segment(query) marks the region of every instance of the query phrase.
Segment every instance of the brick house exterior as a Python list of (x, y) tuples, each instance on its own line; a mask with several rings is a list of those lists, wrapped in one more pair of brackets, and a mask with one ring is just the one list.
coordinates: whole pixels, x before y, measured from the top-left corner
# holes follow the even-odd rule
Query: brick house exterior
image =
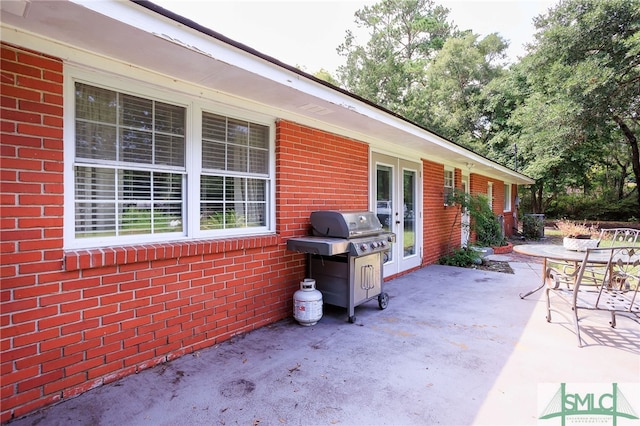
[[(2, 422), (153, 366), (215, 344), (237, 335), (291, 316), (292, 296), (305, 273), (305, 256), (285, 250), (287, 238), (308, 234), (308, 215), (316, 209), (371, 210), (371, 146), (367, 141), (321, 129), (285, 117), (274, 120), (274, 229), (270, 232), (211, 238), (192, 238), (148, 243), (69, 248), (65, 244), (65, 193), (70, 185), (65, 180), (65, 93), (66, 58), (19, 43), (19, 36), (1, 44), (1, 243), (0, 325)], [(421, 155), (422, 226), (423, 230), (421, 267), (435, 262), (447, 245), (456, 207), (442, 207), (444, 164)], [(471, 192), (486, 193), (489, 182), (493, 183), (494, 211), (512, 221), (513, 210), (504, 212), (504, 184), (511, 185), (511, 207), (514, 203), (517, 183), (527, 183), (527, 178), (514, 173), (510, 181), (471, 172), (469, 176)], [(456, 187), (461, 183), (462, 165), (455, 168)], [(453, 243), (461, 244), (459, 228)]]

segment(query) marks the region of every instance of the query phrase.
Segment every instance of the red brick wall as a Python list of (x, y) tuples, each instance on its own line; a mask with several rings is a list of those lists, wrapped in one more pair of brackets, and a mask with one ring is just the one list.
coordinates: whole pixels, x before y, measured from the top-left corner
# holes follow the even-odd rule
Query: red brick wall
[(276, 131), (277, 155), (280, 160), (277, 166), (278, 185), (276, 194), (277, 208), (281, 214), (278, 218), (278, 226), (283, 237), (307, 235), (309, 231), (309, 214), (315, 210), (368, 210), (369, 160), (369, 150), (366, 144), (336, 135), (323, 132), (286, 121), (278, 121)]
[[(460, 246), (461, 234), (459, 208), (455, 206), (444, 206), (444, 165), (436, 163), (423, 159), (423, 201), (424, 205), (423, 224), (424, 228), (423, 235), (423, 265), (435, 263), (439, 257), (446, 253), (447, 249)], [(461, 187), (461, 170), (455, 169), (455, 187)]]
[(310, 210), (327, 208), (367, 209), (368, 150), (366, 145), (287, 122), (278, 122), (276, 155), (277, 235), (88, 250), (65, 251), (63, 247), (63, 180), (62, 61), (2, 43), (2, 105), (0, 158), (2, 165), (0, 184), (2, 213), (0, 275), (1, 417), (2, 422), (53, 402), (66, 398), (286, 317), (291, 316), (291, 298), (304, 274), (304, 256), (287, 251), (284, 237), (305, 234)]

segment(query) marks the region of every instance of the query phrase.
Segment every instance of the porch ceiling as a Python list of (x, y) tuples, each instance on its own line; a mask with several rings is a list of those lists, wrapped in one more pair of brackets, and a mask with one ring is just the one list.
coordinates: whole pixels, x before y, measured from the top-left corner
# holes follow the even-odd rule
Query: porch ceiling
[(361, 135), (365, 141), (375, 139), (393, 143), (423, 153), (423, 157), (453, 165), (465, 169), (467, 164), (473, 164), (472, 172), (483, 174), (514, 183), (525, 184), (534, 182), (527, 177), (490, 161), (407, 121), (392, 113), (318, 80), (290, 66), (264, 55), (186, 19), (151, 4), (160, 14), (132, 2), (74, 1), (41, 1), (16, 0), (1, 2), (1, 15), (3, 39), (14, 43), (26, 32), (142, 68), (267, 106), (278, 115), (289, 117), (302, 117)]

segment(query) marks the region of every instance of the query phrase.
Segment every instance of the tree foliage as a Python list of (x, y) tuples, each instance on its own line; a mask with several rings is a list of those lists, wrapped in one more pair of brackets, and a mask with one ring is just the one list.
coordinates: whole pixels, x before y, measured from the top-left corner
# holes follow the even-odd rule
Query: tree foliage
[(492, 131), (489, 118), (485, 113), (486, 101), (483, 92), (485, 86), (504, 72), (502, 61), (508, 45), (506, 41), (496, 34), (491, 34), (481, 39), (479, 36), (467, 31), (447, 40), (426, 71), (426, 85), (420, 90), (414, 90), (410, 103), (410, 117), (415, 121), (463, 145), (480, 152), (484, 151), (484, 145), (488, 136)]
[[(511, 114), (511, 129), (514, 133), (523, 159), (524, 172), (537, 179), (534, 204), (540, 211), (543, 207), (542, 193), (560, 194), (568, 187), (588, 192), (594, 184), (594, 170), (606, 163), (610, 170), (617, 169), (618, 197), (625, 197), (625, 183), (629, 182), (627, 173), (633, 169), (633, 181), (640, 182), (640, 160), (638, 153), (640, 90), (640, 3), (636, 0), (571, 0), (562, 2), (535, 21), (537, 32), (529, 55), (513, 71), (525, 76), (528, 87), (523, 100)], [(640, 207), (640, 192), (636, 191)]]
[(437, 5), (431, 0), (384, 0), (371, 6), (366, 6), (355, 14), (357, 26), (368, 31), (369, 40), (362, 46), (351, 29), (347, 31), (345, 42), (338, 47), (338, 52), (346, 58), (346, 64), (338, 68), (338, 79), (346, 89), (371, 101), (401, 113), (404, 109), (406, 96), (410, 87), (423, 81), (425, 70), (437, 51), (441, 49), (444, 43), (451, 35), (452, 27), (447, 21), (448, 9)]
[(429, 0), (384, 0), (356, 12), (356, 24), (370, 36), (363, 45), (350, 30), (338, 50), (347, 61), (339, 70), (337, 79), (343, 87), (500, 163), (515, 168), (537, 180), (531, 188), (533, 212), (540, 213), (570, 192), (626, 205), (625, 199), (636, 194), (636, 212), (632, 216), (640, 216), (640, 156), (638, 149), (640, 124), (640, 0), (561, 0), (546, 13), (535, 18), (536, 34), (526, 56), (508, 68), (503, 61), (508, 44), (498, 33), (482, 37), (470, 31), (459, 31), (453, 22), (448, 21), (449, 10)]

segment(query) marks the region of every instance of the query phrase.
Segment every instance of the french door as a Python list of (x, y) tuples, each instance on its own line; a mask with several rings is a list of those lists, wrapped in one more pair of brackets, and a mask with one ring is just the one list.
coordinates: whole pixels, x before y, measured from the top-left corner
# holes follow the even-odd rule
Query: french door
[[(461, 217), (461, 247), (467, 247), (469, 242), (470, 234), (470, 215), (468, 209), (463, 209)], [(469, 175), (462, 175), (462, 190), (466, 195), (470, 194), (469, 183)]]
[(388, 254), (384, 267), (384, 275), (388, 276), (419, 266), (421, 262), (422, 246), (422, 201), (420, 197), (421, 179), (421, 167), (419, 163), (377, 153), (373, 153), (373, 183), (375, 202), (375, 211), (384, 229), (395, 233), (396, 240)]

